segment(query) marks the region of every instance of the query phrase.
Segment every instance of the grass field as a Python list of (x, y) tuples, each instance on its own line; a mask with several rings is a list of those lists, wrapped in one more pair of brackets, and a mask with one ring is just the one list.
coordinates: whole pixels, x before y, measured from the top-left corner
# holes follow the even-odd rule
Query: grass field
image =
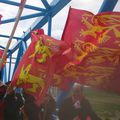
[(120, 95), (115, 94), (111, 93), (105, 92), (98, 90), (90, 88), (84, 88), (84, 93), (85, 95), (89, 100), (94, 110), (102, 119), (103, 120), (107, 120), (106, 118), (110, 118), (108, 120), (120, 120)]

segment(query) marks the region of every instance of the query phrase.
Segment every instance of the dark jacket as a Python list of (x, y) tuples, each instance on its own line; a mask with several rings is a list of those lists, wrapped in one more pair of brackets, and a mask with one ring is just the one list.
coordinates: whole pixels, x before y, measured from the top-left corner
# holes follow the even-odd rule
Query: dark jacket
[(83, 98), (80, 102), (80, 108), (75, 108), (74, 105), (72, 98), (73, 97), (67, 97), (69, 98), (65, 99), (60, 107), (58, 115), (60, 120), (72, 120), (77, 116), (81, 117), (80, 118), (80, 120), (86, 120), (87, 116), (90, 116), (92, 120), (101, 120), (95, 113), (92, 109), (90, 105), (90, 104), (87, 99)]
[(29, 120), (39, 120), (39, 114), (40, 108), (35, 104), (35, 100), (34, 97), (28, 94), (24, 93), (25, 102), (24, 109), (27, 116)]
[(5, 120), (21, 120), (20, 108), (23, 106), (23, 100), (20, 94), (13, 94), (15, 93), (7, 95), (7, 97), (5, 99), (5, 109), (4, 114)]
[(47, 100), (44, 102), (45, 103), (41, 105), (41, 111), (42, 119), (45, 120), (53, 120), (52, 114), (55, 112), (56, 108), (56, 103), (53, 97), (51, 96), (47, 96)]

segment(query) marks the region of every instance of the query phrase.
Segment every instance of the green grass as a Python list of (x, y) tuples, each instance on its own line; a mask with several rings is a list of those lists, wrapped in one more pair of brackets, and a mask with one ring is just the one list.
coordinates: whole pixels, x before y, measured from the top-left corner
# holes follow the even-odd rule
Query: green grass
[(95, 112), (104, 120), (106, 119), (104, 118), (110, 118), (110, 120), (118, 120), (119, 117), (120, 119), (120, 95), (115, 94), (113, 93), (105, 92), (98, 90), (90, 88), (84, 88), (84, 93), (87, 98), (90, 102)]

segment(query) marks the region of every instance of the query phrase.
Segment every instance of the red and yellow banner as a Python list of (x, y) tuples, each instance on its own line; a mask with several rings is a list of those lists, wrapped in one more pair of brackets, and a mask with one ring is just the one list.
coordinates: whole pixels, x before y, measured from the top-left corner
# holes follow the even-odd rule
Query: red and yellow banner
[(67, 23), (67, 25), (63, 34), (63, 40), (72, 45), (71, 53), (72, 53), (74, 57), (72, 61), (67, 64), (66, 65), (62, 74), (62, 76), (68, 77), (72, 79), (74, 81), (80, 82), (82, 84), (88, 85), (93, 87), (115, 92), (120, 93), (120, 89), (118, 85), (120, 82), (119, 75), (120, 67), (120, 12), (106, 12), (95, 15), (87, 11), (80, 10), (74, 9), (70, 9), (68, 18)]
[(55, 39), (46, 35), (43, 35), (43, 31), (37, 30), (32, 32), (32, 42), (27, 50), (20, 63), (15, 73), (12, 83), (12, 85), (17, 86), (23, 87), (26, 91), (33, 95), (40, 104), (45, 94), (50, 86), (57, 86), (61, 88), (65, 88), (68, 82), (78, 82), (85, 85), (91, 86), (97, 88), (111, 91), (115, 92), (120, 93), (120, 89), (119, 87), (120, 81), (119, 77), (120, 65), (120, 12), (108, 12), (102, 13), (95, 15), (90, 12), (76, 9), (70, 8), (68, 18), (61, 42)]
[(21, 61), (20, 62), (18, 67), (16, 71), (11, 84), (12, 86), (16, 86), (24, 88), (27, 92), (33, 95), (36, 99), (36, 100), (40, 100), (37, 102), (41, 102), (42, 97), (44, 96), (47, 91), (49, 87), (53, 82), (52, 83), (53, 74), (55, 71), (55, 61), (62, 55), (63, 51), (67, 49), (67, 48), (66, 44), (62, 41), (59, 41), (52, 38), (46, 35), (42, 35), (44, 31), (38, 30), (34, 31), (33, 31), (31, 36), (32, 40), (32, 41), (29, 47), (25, 53)]

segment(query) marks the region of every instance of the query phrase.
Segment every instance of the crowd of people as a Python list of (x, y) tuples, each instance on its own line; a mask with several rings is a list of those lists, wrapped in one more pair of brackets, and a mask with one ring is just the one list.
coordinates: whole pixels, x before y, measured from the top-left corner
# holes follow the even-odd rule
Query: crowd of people
[(35, 100), (34, 97), (26, 93), (25, 91), (21, 92), (17, 92), (16, 90), (12, 90), (10, 93), (5, 96), (6, 91), (8, 86), (10, 82), (6, 84), (3, 84), (1, 81), (0, 84), (0, 120), (52, 120), (52, 114), (55, 110), (55, 108), (56, 104), (54, 99), (53, 98), (50, 93), (46, 93), (46, 95), (42, 104), (40, 105), (42, 106), (38, 106), (35, 104)]
[(6, 96), (5, 95), (8, 84), (3, 84), (1, 81), (0, 83), (0, 120), (55, 120), (54, 116), (53, 118), (53, 112), (57, 116), (56, 120), (101, 120), (96, 114), (93, 110), (88, 100), (84, 97), (80, 84), (75, 84), (73, 87), (72, 92), (62, 103), (58, 109), (59, 109), (56, 114), (56, 102), (55, 100), (50, 93), (47, 93), (44, 99), (44, 101), (40, 106), (36, 106), (34, 97), (28, 94), (24, 91), (23, 90), (22, 94), (17, 92), (14, 90), (11, 92)]

